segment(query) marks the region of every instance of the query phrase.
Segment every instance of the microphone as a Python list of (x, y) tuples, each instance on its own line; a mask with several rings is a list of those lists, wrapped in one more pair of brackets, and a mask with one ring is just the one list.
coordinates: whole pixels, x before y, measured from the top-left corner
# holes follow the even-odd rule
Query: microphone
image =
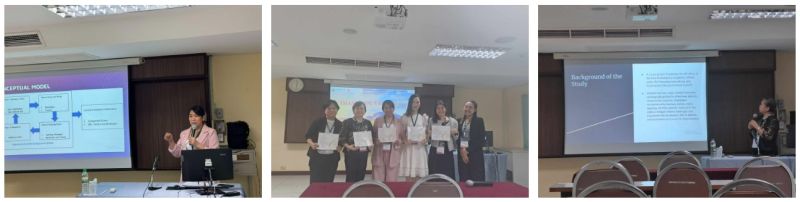
[(149, 190), (154, 191), (152, 190), (157, 190), (163, 188), (160, 186), (154, 186), (153, 184), (155, 171), (156, 171), (157, 164), (159, 157), (159, 155), (157, 155), (154, 160), (152, 167), (152, 171), (148, 185), (146, 190), (144, 191), (143, 196), (143, 198), (148, 189)]
[(197, 127), (197, 125), (195, 124), (191, 124), (191, 136), (194, 137), (195, 137), (195, 131)]
[(467, 180), (466, 182), (467, 186), (472, 187), (489, 186), (489, 187), (493, 186), (493, 184), (492, 182), (488, 182), (478, 181)]
[(157, 190), (161, 188), (161, 186), (153, 186), (154, 176), (155, 171), (156, 171), (158, 159), (159, 159), (159, 155), (158, 154), (155, 158), (155, 159), (152, 166), (152, 171), (149, 184), (148, 187), (149, 190)]

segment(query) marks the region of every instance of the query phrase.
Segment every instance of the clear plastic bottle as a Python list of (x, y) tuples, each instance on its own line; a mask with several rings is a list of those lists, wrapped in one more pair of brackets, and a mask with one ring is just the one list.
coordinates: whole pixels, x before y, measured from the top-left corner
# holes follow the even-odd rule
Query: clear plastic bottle
[(716, 142), (714, 138), (713, 137), (710, 141), (710, 152), (712, 155), (712, 156), (716, 153), (714, 153), (716, 149)]
[(89, 192), (89, 180), (88, 173), (86, 169), (83, 169), (81, 176), (81, 194), (84, 195), (88, 194)]

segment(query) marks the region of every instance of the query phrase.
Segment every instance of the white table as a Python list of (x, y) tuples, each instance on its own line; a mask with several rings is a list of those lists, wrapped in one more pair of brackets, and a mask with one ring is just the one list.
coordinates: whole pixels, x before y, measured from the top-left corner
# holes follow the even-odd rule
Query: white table
[[(162, 187), (161, 189), (152, 191), (148, 190), (145, 192), (148, 182), (100, 182), (98, 184), (96, 196), (84, 196), (78, 195), (78, 197), (89, 197), (112, 198), (181, 198), (213, 198), (213, 195), (198, 195), (195, 191), (190, 189), (184, 190), (167, 190), (167, 187), (178, 184), (174, 182), (154, 182), (154, 184)], [(240, 198), (245, 196), (245, 193), (239, 183), (226, 183), (234, 186), (228, 189), (222, 189), (225, 191), (237, 191), (241, 193), (239, 196), (233, 196)], [(111, 188), (115, 188), (117, 192), (111, 193), (110, 191)], [(220, 195), (215, 196), (218, 198), (223, 197)]]
[[(756, 157), (748, 156), (737, 156), (727, 157), (713, 158), (709, 156), (701, 156), (700, 161), (702, 168), (739, 168), (747, 162)], [(781, 161), (787, 165), (793, 174), (795, 171), (795, 157), (791, 156), (778, 156), (776, 157), (771, 157), (777, 159)]]

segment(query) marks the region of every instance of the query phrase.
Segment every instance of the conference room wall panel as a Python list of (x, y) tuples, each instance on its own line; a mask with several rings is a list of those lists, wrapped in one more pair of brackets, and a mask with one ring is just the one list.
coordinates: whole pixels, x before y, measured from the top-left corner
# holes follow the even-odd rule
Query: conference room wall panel
[[(774, 73), (776, 66), (774, 50), (737, 50), (735, 51), (720, 51), (719, 57), (707, 58), (708, 76), (707, 80), (708, 122), (708, 130), (709, 138), (715, 138), (717, 144), (723, 146), (726, 154), (750, 154), (750, 138), (746, 125), (756, 111), (761, 98), (775, 97), (775, 80)], [(539, 53), (539, 64), (539, 157), (562, 157), (564, 140), (564, 112), (563, 61), (559, 60), (554, 60), (552, 54)]]
[[(330, 84), (326, 84), (322, 79), (314, 79), (302, 78), (305, 87), (299, 92), (293, 92), (288, 89), (288, 81), (293, 78), (287, 78), (287, 89), (288, 95), (286, 102), (287, 102), (286, 125), (286, 132), (284, 138), (284, 143), (306, 143), (305, 134), (311, 124), (315, 119), (324, 116), (322, 106), (326, 101), (330, 99)], [(339, 109), (342, 110), (351, 110), (349, 109)]]
[(173, 157), (167, 150), (168, 144), (163, 140), (164, 132), (172, 132), (177, 142), (180, 132), (188, 127), (187, 113), (190, 107), (196, 105), (203, 106), (206, 110), (206, 124), (211, 128), (212, 112), (210, 105), (210, 88), (208, 72), (208, 56), (204, 54), (166, 56), (145, 58), (145, 64), (130, 66), (129, 70), (131, 74), (131, 96), (132, 104), (130, 109), (131, 113), (133, 161), (135, 169), (150, 169), (156, 155), (160, 156), (158, 164), (160, 169), (180, 169), (180, 159)]
[[(436, 101), (441, 100), (444, 102), (448, 113), (452, 116), (454, 113), (452, 106), (452, 102), (455, 90), (454, 86), (450, 85), (425, 84), (421, 87), (415, 87), (415, 94), (420, 95), (420, 100), (423, 104), (420, 108), (420, 112), (427, 114), (430, 116), (434, 116), (435, 114)], [(401, 109), (404, 111), (406, 109)]]
[(539, 71), (538, 82), (539, 86), (538, 99), (538, 126), (538, 151), (539, 157), (558, 157), (563, 156), (564, 140), (565, 116), (563, 69), (563, 60), (557, 60), (553, 59), (553, 54), (541, 54), (540, 52), (539, 57)]

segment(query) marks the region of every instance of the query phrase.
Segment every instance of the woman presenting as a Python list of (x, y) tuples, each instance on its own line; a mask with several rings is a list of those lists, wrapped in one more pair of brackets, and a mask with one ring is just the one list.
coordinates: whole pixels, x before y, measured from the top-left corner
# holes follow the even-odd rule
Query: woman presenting
[(219, 148), (219, 143), (216, 130), (205, 125), (204, 119), (205, 111), (201, 106), (194, 106), (189, 109), (188, 116), (190, 127), (182, 131), (177, 142), (174, 139), (172, 134), (168, 132), (165, 133), (164, 140), (169, 143), (168, 150), (174, 157), (179, 158), (181, 157), (181, 151), (186, 150), (215, 149)]

